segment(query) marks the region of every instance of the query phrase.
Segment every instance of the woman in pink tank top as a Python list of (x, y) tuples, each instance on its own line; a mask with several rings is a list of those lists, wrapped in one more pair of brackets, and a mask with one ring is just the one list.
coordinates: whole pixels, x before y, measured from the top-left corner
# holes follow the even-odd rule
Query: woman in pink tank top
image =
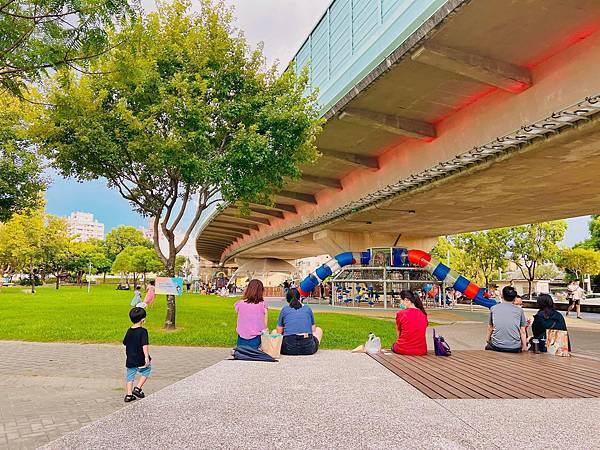
[(234, 307), (238, 315), (236, 331), (238, 335), (237, 342), (237, 346), (247, 346), (255, 348), (259, 348), (261, 341), (260, 336), (263, 330), (267, 329), (267, 308), (263, 296), (264, 288), (261, 280), (253, 279), (249, 283), (243, 295), (243, 299), (235, 303)]

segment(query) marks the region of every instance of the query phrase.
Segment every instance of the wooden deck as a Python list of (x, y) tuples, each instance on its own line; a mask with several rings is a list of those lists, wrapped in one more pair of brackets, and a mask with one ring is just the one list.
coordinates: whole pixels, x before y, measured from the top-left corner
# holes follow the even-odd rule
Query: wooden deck
[(388, 351), (371, 357), (429, 397), (435, 399), (528, 399), (551, 398), (600, 398), (600, 361), (576, 357), (558, 357), (550, 355), (525, 353), (519, 354), (502, 353), (480, 350), (482, 351), (456, 351), (449, 357), (437, 357), (432, 354), (420, 357), (396, 355)]

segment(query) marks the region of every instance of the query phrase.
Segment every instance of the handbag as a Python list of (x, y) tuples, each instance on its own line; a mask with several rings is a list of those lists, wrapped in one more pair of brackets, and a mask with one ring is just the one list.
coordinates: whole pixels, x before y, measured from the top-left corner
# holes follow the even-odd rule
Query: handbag
[(548, 329), (546, 332), (546, 345), (547, 353), (557, 356), (562, 356), (566, 357), (570, 356), (569, 347), (569, 341), (568, 332), (563, 330)]
[(261, 336), (261, 350), (269, 355), (274, 359), (280, 358), (281, 354), (281, 349), (283, 337), (281, 334), (277, 333), (272, 334), (268, 333), (262, 333)]
[(433, 331), (433, 345), (436, 356), (451, 356), (451, 350), (449, 344), (445, 340), (443, 336), (437, 336), (434, 328)]

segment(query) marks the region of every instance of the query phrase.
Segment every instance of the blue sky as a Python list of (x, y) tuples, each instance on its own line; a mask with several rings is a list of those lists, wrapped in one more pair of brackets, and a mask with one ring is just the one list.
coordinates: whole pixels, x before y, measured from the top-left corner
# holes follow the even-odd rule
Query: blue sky
[(65, 180), (56, 175), (52, 175), (53, 181), (46, 194), (47, 204), (46, 208), (49, 213), (61, 216), (67, 216), (73, 211), (91, 212), (100, 222), (104, 223), (106, 232), (122, 224), (138, 227), (143, 226), (148, 228), (148, 221), (134, 212), (128, 202), (122, 198), (118, 192), (107, 188), (105, 182), (100, 180), (81, 183), (71, 180)]

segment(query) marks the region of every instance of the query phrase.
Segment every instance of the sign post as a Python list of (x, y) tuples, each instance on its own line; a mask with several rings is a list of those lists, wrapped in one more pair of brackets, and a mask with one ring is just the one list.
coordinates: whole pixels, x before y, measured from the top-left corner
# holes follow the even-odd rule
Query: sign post
[(183, 278), (179, 277), (175, 277), (171, 278), (167, 277), (157, 277), (155, 280), (155, 290), (156, 294), (164, 294), (168, 295), (181, 296), (183, 293)]

